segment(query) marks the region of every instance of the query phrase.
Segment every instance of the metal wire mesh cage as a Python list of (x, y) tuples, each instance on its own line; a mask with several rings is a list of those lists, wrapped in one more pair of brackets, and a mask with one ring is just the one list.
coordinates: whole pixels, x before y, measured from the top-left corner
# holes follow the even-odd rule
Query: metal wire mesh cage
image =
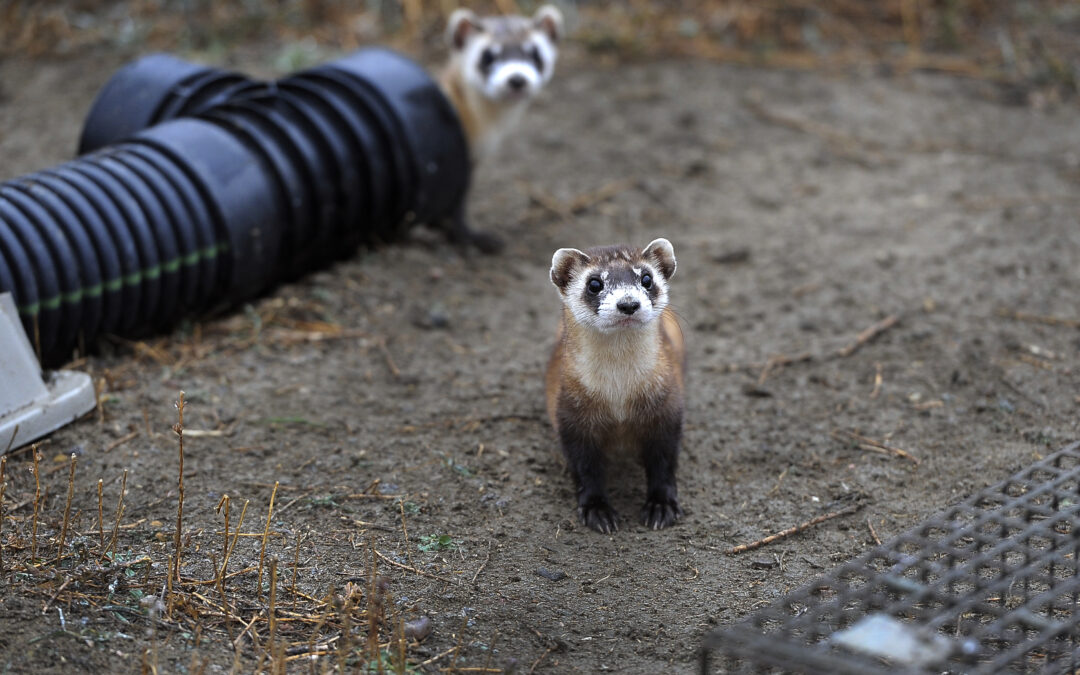
[(1075, 443), (954, 506), (735, 625), (714, 631), (705, 638), (701, 657), (701, 672), (911, 673), (1075, 673), (1080, 664), (1080, 443)]

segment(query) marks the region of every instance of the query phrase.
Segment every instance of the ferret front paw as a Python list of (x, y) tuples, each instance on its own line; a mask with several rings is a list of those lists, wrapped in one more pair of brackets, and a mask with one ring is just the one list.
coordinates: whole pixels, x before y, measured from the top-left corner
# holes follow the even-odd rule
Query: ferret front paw
[(654, 530), (666, 528), (682, 517), (683, 513), (676, 496), (655, 495), (649, 497), (642, 509), (640, 518), (643, 525)]
[(592, 529), (604, 534), (610, 534), (618, 531), (618, 515), (604, 497), (594, 497), (579, 505), (578, 514), (581, 522)]

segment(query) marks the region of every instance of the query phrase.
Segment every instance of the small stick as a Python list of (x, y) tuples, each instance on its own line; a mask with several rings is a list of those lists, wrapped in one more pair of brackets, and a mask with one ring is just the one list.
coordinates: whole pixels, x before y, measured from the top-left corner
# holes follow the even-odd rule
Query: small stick
[[(263, 534), (259, 561), (258, 574), (258, 581), (257, 585), (258, 595), (261, 596), (261, 584), (264, 562), (265, 553), (273, 510), (273, 506), (278, 488), (278, 482), (275, 482), (270, 501), (267, 517)], [(240, 532), (238, 527), (237, 532)]]
[(407, 658), (406, 653), (407, 649), (404, 626), (404, 620), (400, 613), (395, 612), (396, 616), (395, 631), (397, 633), (398, 661), (396, 665), (397, 675), (405, 675), (407, 667)]
[(876, 545), (880, 546), (882, 543), (875, 530), (872, 524), (870, 516), (867, 516), (867, 525), (870, 533)]
[(239, 520), (234, 534), (232, 543), (227, 552), (222, 565), (222, 577), (225, 578), (228, 563), (232, 553), (235, 549), (250, 500), (245, 500)]
[(491, 660), (499, 635), (497, 629), (493, 636), (487, 651), (487, 655), (483, 669), (479, 672), (503, 672), (500, 670), (490, 670), (489, 668)]
[(67, 577), (57, 590), (43, 606), (42, 615), (47, 613), (49, 608), (73, 579)]
[(876, 399), (880, 392), (883, 382), (882, 365), (879, 361), (875, 365), (875, 374), (873, 388), (869, 396), (870, 399)]
[[(908, 460), (917, 465), (921, 464), (921, 460), (905, 450), (888, 445), (848, 430), (836, 430), (831, 433), (831, 437), (841, 440), (855, 441), (857, 447), (860, 449), (881, 454), (891, 454)], [(846, 435), (847, 439), (841, 438)]]
[(828, 513), (814, 518), (798, 525), (768, 536), (753, 542), (736, 546), (728, 550), (727, 554), (734, 555), (759, 548), (766, 545), (804, 531), (824, 522), (853, 513), (862, 508), (863, 504), (855, 504), (838, 511)]
[(98, 415), (98, 420), (99, 426), (104, 426), (105, 420), (105, 416), (103, 402), (103, 395), (106, 385), (106, 379), (102, 377), (98, 379), (95, 388), (95, 404)]
[(757, 384), (759, 388), (763, 385), (771, 373), (778, 368), (797, 363), (813, 360), (813, 355), (809, 352), (804, 352), (794, 355), (777, 355), (769, 358), (763, 367), (758, 379)]
[(471, 583), (475, 584), (480, 574), (484, 569), (490, 560), (491, 554), (491, 543), (489, 540), (488, 545), (487, 553), (484, 561), (480, 567), (479, 567), (474, 575), (471, 580)]
[(97, 485), (97, 489), (99, 512), (98, 524), (99, 534), (99, 549), (104, 547), (103, 516), (103, 480), (99, 478)]
[(377, 559), (375, 555), (374, 536), (368, 536), (369, 546), (372, 553), (369, 569), (369, 583), (367, 595), (367, 606), (366, 611), (368, 622), (368, 652), (369, 658), (379, 664), (381, 674), (381, 661), (379, 657), (379, 620), (383, 612), (382, 599), (379, 589)]
[(1080, 320), (1063, 318), (1049, 315), (1038, 315), (1019, 311), (999, 310), (998, 315), (1020, 321), (1032, 322), (1055, 326), (1063, 326), (1073, 328), (1080, 327)]
[(586, 192), (576, 196), (566, 204), (566, 210), (573, 214), (578, 214), (583, 212), (592, 206), (612, 198), (630, 188), (634, 185), (634, 180), (619, 180), (610, 182), (591, 192)]
[(0, 582), (4, 576), (3, 551), (3, 535), (4, 509), (4, 500), (6, 489), (6, 469), (7, 457), (0, 457)]
[(458, 647), (454, 646), (416, 665), (416, 670), (419, 671), (425, 666), (437, 661), (448, 655), (458, 649)]
[(57, 562), (63, 558), (63, 549), (70, 520), (70, 511), (74, 490), (74, 482), (77, 460), (76, 454), (72, 453), (70, 457), (69, 483), (63, 521), (58, 546)]
[(779, 475), (776, 483), (772, 489), (767, 493), (767, 496), (771, 496), (779, 490), (781, 485), (783, 481), (790, 469), (792, 465), (788, 465)]
[(36, 559), (37, 545), (37, 534), (40, 494), (39, 459), (38, 444), (32, 445), (33, 467), (33, 472), (35, 479), (35, 489), (33, 505), (32, 532), (31, 562)]
[[(334, 595), (334, 590), (332, 586), (324, 603), (325, 610), (310, 635), (308, 642), (308, 653), (316, 653), (316, 640), (323, 626), (330, 620), (330, 616), (333, 606), (332, 599)], [(310, 663), (310, 672), (314, 675), (315, 670), (314, 659)], [(328, 653), (330, 642), (326, 643)]]
[(121, 487), (116, 510), (116, 517), (109, 544), (106, 548), (101, 557), (104, 558), (115, 545), (117, 538), (121, 520), (124, 510), (124, 498), (126, 490), (126, 482), (128, 471), (125, 469), (123, 473)]
[(252, 626), (259, 618), (259, 614), (255, 613), (250, 621), (245, 625), (243, 629), (233, 642), (234, 649), (238, 646), (239, 642), (246, 633), (250, 630)]
[(572, 218), (572, 215), (566, 207), (553, 196), (545, 191), (529, 183), (521, 182), (518, 187), (527, 194), (530, 201), (550, 212), (565, 222), (569, 222)]
[(104, 448), (104, 452), (109, 452), (129, 441), (135, 438), (139, 435), (139, 431), (135, 430), (121, 438), (114, 441)]
[[(231, 623), (231, 615), (227, 599), (224, 588), (223, 575), (218, 574), (215, 580), (220, 596), (225, 616), (225, 623), (227, 632), (231, 642), (234, 638)], [(217, 564), (214, 556), (211, 552), (210, 556), (213, 568), (217, 570)]]
[(402, 530), (405, 538), (407, 559), (410, 566), (414, 566), (411, 556), (411, 547), (407, 533), (405, 515), (403, 499), (399, 504), (401, 519)]
[(301, 542), (301, 536), (299, 531), (297, 532), (294, 555), (294, 561), (292, 583), (292, 592), (293, 598), (292, 607), (295, 612), (298, 597), (297, 594), (297, 585), (298, 571), (299, 557)]
[(383, 355), (388, 367), (395, 378), (400, 378), (401, 372), (389, 351), (385, 337), (381, 337), (376, 341), (378, 347)]
[[(229, 526), (230, 504), (231, 500), (228, 494), (222, 496), (217, 507), (217, 511), (220, 515), (223, 505), (224, 507), (224, 532), (223, 549), (222, 553), (223, 557), (223, 562), (227, 559), (229, 548)], [(221, 577), (225, 574), (224, 566), (217, 576)]]
[(276, 599), (277, 571), (277, 560), (276, 556), (272, 556), (269, 563), (270, 586), (269, 595), (268, 620), (269, 626), (269, 648), (271, 663), (271, 672), (276, 673), (283, 663), (279, 663), (278, 657), (278, 649), (276, 641), (276, 630), (277, 626), (275, 605)]
[(894, 314), (887, 317), (865, 329), (856, 336), (855, 340), (846, 346), (837, 350), (834, 355), (841, 358), (850, 356), (862, 346), (895, 325), (899, 322), (899, 316)]
[(408, 566), (389, 559), (381, 553), (375, 550), (376, 555), (385, 562), (393, 566), (430, 578), (449, 583), (455, 583), (455, 580), (425, 572), (417, 568)]
[(529, 670), (529, 675), (533, 673), (539, 665), (542, 660), (554, 649), (549, 646), (542, 655), (535, 660)]
[(179, 457), (178, 502), (176, 528), (174, 538), (175, 562), (175, 572), (177, 584), (181, 582), (180, 575), (180, 568), (182, 552), (182, 527), (184, 492), (184, 457), (183, 434), (183, 419), (185, 404), (185, 393), (181, 390), (176, 405), (178, 412), (178, 422), (173, 427), (174, 432), (178, 435)]

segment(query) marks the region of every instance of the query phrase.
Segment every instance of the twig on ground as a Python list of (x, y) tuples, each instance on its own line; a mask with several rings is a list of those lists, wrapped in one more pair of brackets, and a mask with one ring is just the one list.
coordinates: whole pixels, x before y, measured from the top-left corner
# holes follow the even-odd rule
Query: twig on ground
[(1074, 328), (1080, 327), (1080, 319), (1073, 319), (1065, 318), (1049, 315), (1039, 315), (1013, 310), (1002, 309), (998, 311), (998, 315), (1003, 317), (1025, 322), (1040, 323), (1045, 325), (1058, 326)]
[(491, 543), (489, 540), (488, 544), (487, 553), (485, 559), (481, 565), (473, 576), (470, 583), (475, 584), (480, 574), (484, 569), (490, 560), (491, 556)]
[(872, 524), (871, 518), (869, 515), (867, 518), (867, 525), (872, 538), (876, 545), (881, 546), (882, 542), (876, 532)]
[(454, 646), (416, 665), (415, 668), (418, 672), (425, 666), (429, 665), (443, 658), (458, 649), (458, 647)]
[(40, 504), (40, 466), (39, 468), (40, 455), (38, 451), (38, 444), (31, 445), (33, 461), (33, 472), (35, 480), (35, 488), (33, 504), (32, 533), (31, 562), (35, 560), (37, 556), (37, 538), (38, 520)]
[(747, 544), (738, 545), (726, 551), (730, 556), (753, 550), (804, 531), (824, 522), (853, 513), (863, 508), (863, 504), (854, 504), (838, 511), (832, 512), (819, 516), (800, 524)]
[(401, 372), (390, 352), (388, 348), (386, 339), (384, 336), (377, 339), (376, 343), (383, 356), (386, 363), (393, 376), (396, 378), (401, 378)]
[(860, 449), (881, 454), (887, 454), (897, 456), (908, 460), (917, 465), (921, 464), (921, 460), (905, 450), (896, 447), (890, 446), (871, 438), (863, 436), (853, 431), (839, 429), (834, 431), (829, 435), (838, 440), (852, 442)]
[(841, 358), (850, 356), (866, 343), (872, 340), (882, 333), (894, 326), (899, 322), (899, 316), (894, 314), (887, 317), (865, 329), (857, 335), (854, 341), (844, 347), (837, 350), (834, 355)]
[(529, 675), (532, 675), (541, 662), (548, 654), (552, 652), (554, 648), (548, 647), (543, 654), (534, 661), (529, 670)]
[(766, 496), (770, 496), (774, 494), (779, 490), (781, 485), (783, 481), (790, 469), (792, 465), (788, 465), (779, 475), (777, 479), (776, 483), (772, 489), (768, 492)]
[[(264, 561), (267, 542), (269, 535), (271, 519), (272, 519), (274, 502), (279, 484), (275, 483), (270, 500), (267, 517), (263, 534), (259, 560), (258, 572), (257, 593), (261, 598), (262, 588), (261, 584), (263, 573)], [(239, 526), (236, 531), (239, 533)]]
[(69, 482), (62, 526), (58, 544), (57, 562), (63, 559), (63, 549), (70, 521), (70, 510), (74, 492), (74, 482), (77, 460), (76, 454), (72, 453), (70, 458)]
[(128, 471), (125, 469), (122, 476), (121, 484), (116, 511), (116, 516), (109, 543), (101, 554), (101, 560), (112, 550), (116, 543), (121, 520), (123, 515), (125, 506), (124, 501)]
[(104, 448), (104, 452), (109, 452), (135, 438), (139, 435), (139, 431), (135, 430), (124, 436), (110, 443)]
[(0, 582), (2, 582), (4, 575), (3, 544), (3, 524), (5, 515), (4, 512), (4, 501), (6, 490), (6, 469), (7, 457), (0, 457)]
[(775, 369), (793, 364), (812, 360), (813, 356), (809, 351), (794, 355), (786, 355), (782, 354), (773, 356), (768, 359), (762, 369), (757, 382), (757, 387), (763, 386), (767, 378)]
[(184, 425), (183, 420), (185, 404), (185, 393), (181, 390), (176, 405), (178, 413), (178, 422), (172, 427), (178, 438), (179, 459), (178, 478), (178, 499), (176, 528), (174, 536), (175, 566), (175, 579), (178, 584), (180, 580), (180, 568), (182, 556), (182, 532), (183, 506), (185, 490), (184, 481), (184, 440), (183, 433)]
[[(97, 485), (98, 507), (98, 518), (99, 540), (99, 548), (104, 547), (103, 515), (103, 480), (99, 478)], [(0, 523), (2, 523), (2, 517), (0, 517)]]
[(426, 572), (417, 568), (402, 564), (388, 558), (379, 551), (375, 550), (375, 554), (381, 559), (391, 565), (405, 570), (413, 572), (419, 575), (438, 580), (449, 583), (456, 583), (455, 580)]
[(875, 374), (873, 388), (869, 396), (870, 399), (876, 399), (880, 392), (883, 382), (883, 373), (882, 375), (883, 368), (881, 363), (877, 362), (875, 365)]
[(407, 560), (410, 566), (414, 566), (411, 556), (411, 547), (407, 531), (406, 525), (404, 505), (404, 500), (400, 500), (399, 503), (402, 530), (406, 545), (406, 554)]

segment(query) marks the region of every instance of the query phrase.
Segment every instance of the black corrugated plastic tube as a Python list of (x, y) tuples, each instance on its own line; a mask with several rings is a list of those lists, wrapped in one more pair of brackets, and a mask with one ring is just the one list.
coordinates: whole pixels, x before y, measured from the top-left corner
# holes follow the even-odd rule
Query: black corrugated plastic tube
[(24, 323), (47, 366), (65, 361), (77, 345), (89, 346), (102, 333), (136, 337), (167, 329), (181, 318), (251, 298), (278, 282), (351, 254), (359, 243), (392, 240), (414, 222), (433, 222), (449, 216), (465, 196), (470, 170), (466, 140), (454, 110), (425, 71), (409, 59), (386, 49), (368, 49), (275, 82), (256, 82), (236, 73), (190, 64), (166, 55), (150, 55), (124, 68), (111, 79), (93, 105), (80, 141), (80, 159), (0, 184), (0, 292), (13, 291)]

